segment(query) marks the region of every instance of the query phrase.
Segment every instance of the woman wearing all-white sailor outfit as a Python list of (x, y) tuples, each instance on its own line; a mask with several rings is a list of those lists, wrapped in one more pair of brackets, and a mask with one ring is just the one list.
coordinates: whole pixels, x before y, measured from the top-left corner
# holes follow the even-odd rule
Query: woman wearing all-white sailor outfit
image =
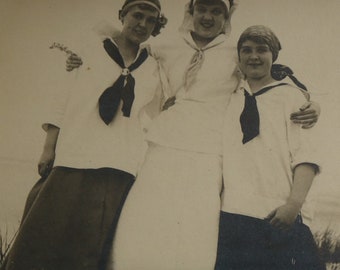
[(168, 51), (166, 57), (170, 89), (176, 92), (176, 104), (160, 114), (151, 124), (147, 136), (149, 147), (141, 170), (124, 206), (117, 229), (113, 251), (113, 269), (118, 270), (141, 269), (160, 269), (164, 270), (185, 269), (213, 269), (216, 257), (220, 203), (220, 194), (222, 186), (221, 155), (221, 130), (224, 112), (231, 93), (236, 87), (238, 80), (234, 75), (235, 67), (235, 49), (226, 40), (226, 35), (221, 34), (208, 44), (204, 51), (204, 60), (194, 79), (185, 88), (182, 78), (191, 59), (196, 52), (196, 46), (189, 33), (185, 33), (179, 47)]

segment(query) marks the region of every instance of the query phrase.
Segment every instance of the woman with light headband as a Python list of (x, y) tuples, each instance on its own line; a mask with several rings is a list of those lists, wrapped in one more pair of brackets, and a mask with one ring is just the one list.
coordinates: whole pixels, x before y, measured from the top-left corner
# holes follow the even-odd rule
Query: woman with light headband
[[(218, 234), (218, 223), (220, 208), (220, 194), (222, 183), (221, 156), (221, 130), (225, 108), (231, 92), (236, 88), (238, 81), (234, 75), (235, 65), (224, 60), (235, 58), (235, 48), (227, 40), (230, 30), (230, 18), (236, 6), (231, 6), (229, 11), (227, 1), (216, 0), (212, 1), (204, 1), (198, 0), (186, 6), (186, 13), (181, 32), (181, 37), (173, 41), (173, 46), (166, 51), (158, 52), (163, 61), (172, 95), (176, 95), (176, 104), (164, 111), (151, 122), (146, 137), (149, 147), (138, 175), (125, 204), (119, 220), (113, 248), (113, 270), (136, 269), (160, 269), (164, 270), (203, 269), (213, 269), (215, 264)], [(212, 72), (213, 65), (220, 67)]]
[(159, 0), (127, 0), (123, 5), (121, 10), (119, 12), (119, 16), (123, 18), (132, 6), (140, 5), (139, 6), (143, 11), (143, 5), (147, 7), (151, 7), (155, 9), (158, 13), (159, 14), (155, 25), (153, 30), (151, 34), (152, 36), (156, 36), (161, 33), (160, 32), (161, 28), (165, 27), (167, 20), (164, 16), (161, 11), (161, 8)]
[(152, 100), (160, 80), (159, 75), (159, 66), (156, 60), (149, 55), (148, 47), (140, 44), (148, 40), (151, 35), (157, 35), (165, 22), (161, 12), (160, 2), (156, 0), (126, 0), (119, 15), (123, 28), (102, 40), (95, 36), (88, 35), (84, 43), (87, 53), (83, 61), (88, 68), (80, 69), (70, 89), (59, 89), (51, 109), (51, 114), (46, 117), (48, 121), (43, 126), (47, 134), (44, 148), (39, 165), (39, 172), (42, 178), (33, 189), (28, 198), (26, 208), (18, 234), (2, 269), (27, 270), (43, 269), (48, 270), (91, 270), (104, 269), (110, 250), (117, 222), (126, 197), (134, 181), (146, 148), (139, 120), (139, 115), (144, 106)]

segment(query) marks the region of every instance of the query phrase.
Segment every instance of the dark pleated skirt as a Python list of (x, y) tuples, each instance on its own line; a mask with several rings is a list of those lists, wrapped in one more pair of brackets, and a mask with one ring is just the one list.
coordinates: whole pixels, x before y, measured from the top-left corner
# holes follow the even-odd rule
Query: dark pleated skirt
[(134, 176), (128, 173), (110, 168), (94, 169), (76, 169), (61, 167), (55, 167), (47, 179), (40, 179), (30, 192), (25, 207), (22, 222), (5, 264), (2, 269), (11, 270), (68, 270), (105, 269), (105, 265), (121, 210), (128, 193), (134, 181)]
[(218, 250), (215, 270), (326, 270), (325, 265), (320, 259), (316, 245), (309, 227), (302, 223), (299, 217), (291, 230), (285, 231), (276, 229), (266, 221), (259, 219), (246, 216), (221, 212), (220, 220)]

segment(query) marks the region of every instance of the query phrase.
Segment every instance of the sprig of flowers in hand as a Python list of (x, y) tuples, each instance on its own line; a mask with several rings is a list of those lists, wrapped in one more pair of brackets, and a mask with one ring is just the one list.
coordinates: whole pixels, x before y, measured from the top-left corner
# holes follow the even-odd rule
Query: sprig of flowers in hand
[(69, 55), (75, 54), (75, 53), (68, 49), (68, 47), (62, 44), (56, 42), (52, 42), (54, 43), (48, 48), (52, 49), (56, 48), (60, 50), (65, 52), (68, 56)]
[(66, 69), (67, 71), (71, 71), (76, 68), (77, 68), (83, 64), (82, 60), (81, 59), (77, 54), (72, 51), (66, 46), (60, 43), (54, 42), (53, 43), (49, 48), (51, 49), (55, 49), (55, 48), (66, 53), (67, 57), (66, 65)]

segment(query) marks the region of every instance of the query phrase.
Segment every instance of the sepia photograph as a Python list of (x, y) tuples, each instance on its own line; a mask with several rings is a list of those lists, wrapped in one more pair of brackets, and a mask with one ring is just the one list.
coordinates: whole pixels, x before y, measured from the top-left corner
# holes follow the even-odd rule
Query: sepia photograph
[(97, 1), (83, 0), (0, 0), (0, 172), (0, 270), (332, 270), (340, 270), (340, 93), (338, 80), (340, 76), (339, 0), (101, 0)]

